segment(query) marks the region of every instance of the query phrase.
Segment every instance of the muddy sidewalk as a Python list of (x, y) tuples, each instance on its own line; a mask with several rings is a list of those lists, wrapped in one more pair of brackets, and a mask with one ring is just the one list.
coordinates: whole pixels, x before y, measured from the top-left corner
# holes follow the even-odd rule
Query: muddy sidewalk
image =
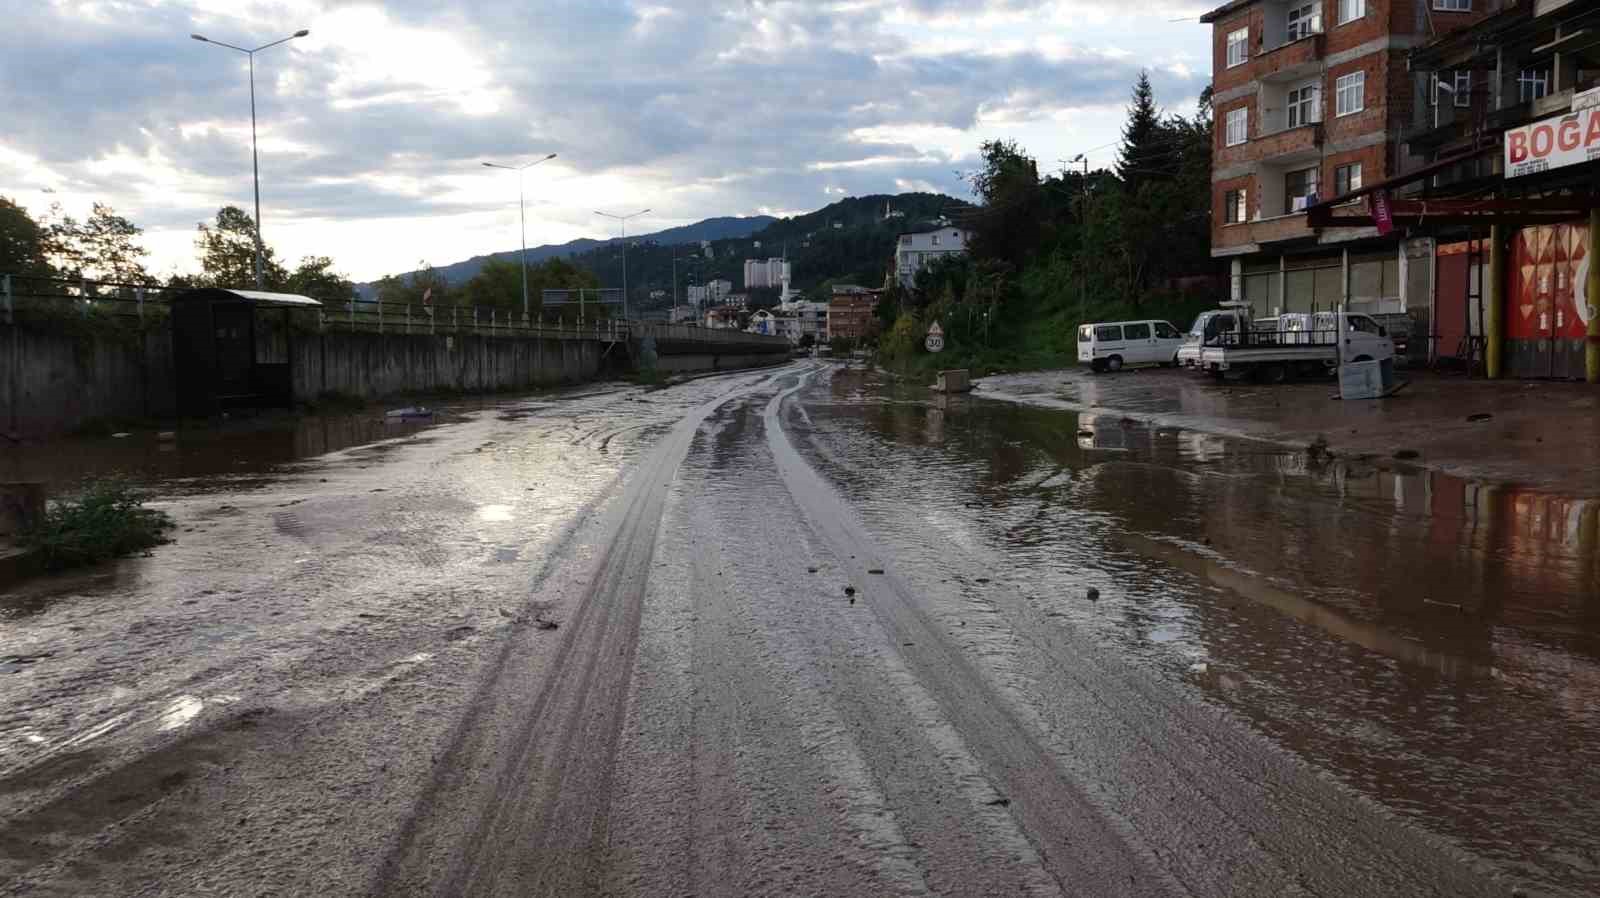
[(1600, 388), (1573, 383), (1469, 380), (1414, 371), (1401, 373), (1409, 387), (1389, 399), (1345, 402), (1337, 399), (1337, 385), (1330, 381), (1269, 385), (1222, 383), (1185, 371), (1149, 369), (1095, 376), (1084, 370), (1066, 369), (988, 377), (977, 383), (977, 395), (1051, 408), (1074, 410), (1300, 447), (1324, 440), (1332, 453), (1379, 463), (1421, 466), (1469, 478), (1531, 486), (1581, 497), (1600, 496)]

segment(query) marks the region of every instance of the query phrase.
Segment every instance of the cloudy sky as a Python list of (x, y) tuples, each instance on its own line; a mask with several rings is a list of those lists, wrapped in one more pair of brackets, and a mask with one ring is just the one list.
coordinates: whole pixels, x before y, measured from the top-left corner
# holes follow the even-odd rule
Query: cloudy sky
[(516, 175), (481, 167), (483, 160), (514, 162), (556, 152), (559, 157), (526, 172), (529, 246), (615, 232), (592, 211), (654, 210), (629, 226), (639, 233), (719, 215), (804, 213), (845, 195), (923, 189), (968, 196), (959, 179), (986, 138), (1015, 138), (1047, 167), (1086, 150), (1095, 164), (1110, 163), (1129, 87), (1140, 67), (1149, 67), (1162, 106), (1187, 113), (1209, 77), (1208, 31), (1195, 20), (1211, 3), (1174, 0), (463, 0), (5, 0), (9, 39), (0, 60), (0, 192), (41, 215), (53, 201), (81, 216), (96, 199), (143, 225), (156, 272), (192, 270), (194, 225), (227, 202), (250, 207), (249, 79), (244, 55), (188, 39), (191, 32), (241, 46), (257, 46), (306, 27), (311, 34), (256, 56), (264, 236), (287, 259), (325, 253), (358, 280), (517, 246)]

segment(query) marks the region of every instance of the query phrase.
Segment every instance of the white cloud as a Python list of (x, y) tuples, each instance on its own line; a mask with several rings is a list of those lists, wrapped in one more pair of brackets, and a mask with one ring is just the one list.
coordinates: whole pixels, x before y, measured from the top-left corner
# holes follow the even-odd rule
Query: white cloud
[[(1073, 154), (1115, 141), (1133, 76), (1148, 65), (1164, 107), (1187, 112), (1204, 82), (1211, 47), (1205, 27), (1165, 19), (1198, 15), (1206, 7), (1177, 0), (1146, 4), (1101, 0), (619, 0), (605, 3), (473, 0), (453, 6), (410, 0), (57, 0), (20, 6), (7, 22), (27, 54), (0, 54), (0, 107), (8, 110), (8, 130), (0, 136), (0, 192), (39, 212), (55, 199), (76, 215), (101, 200), (143, 225), (158, 271), (191, 268), (193, 225), (227, 203), (250, 207), (249, 95), (243, 57), (186, 40), (191, 30), (243, 45), (307, 26), (311, 35), (261, 53), (256, 66), (264, 235), (286, 259), (326, 253), (358, 279), (516, 246), (516, 177), (479, 165), (559, 151), (559, 159), (526, 172), (530, 244), (611, 233), (593, 209), (655, 208), (629, 232), (722, 215), (809, 209), (838, 196), (912, 189), (967, 193), (956, 171), (971, 168), (983, 140), (1015, 139), (1047, 169)], [(1091, 151), (1094, 162), (1110, 161), (1115, 147)]]

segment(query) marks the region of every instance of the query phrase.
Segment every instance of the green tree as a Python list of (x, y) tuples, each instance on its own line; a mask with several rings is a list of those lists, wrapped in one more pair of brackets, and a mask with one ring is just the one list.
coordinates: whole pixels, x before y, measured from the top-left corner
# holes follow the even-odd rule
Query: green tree
[(23, 208), (8, 198), (0, 197), (0, 274), (15, 274), (33, 277), (48, 276), (53, 273), (47, 258), (48, 238), (46, 230)]
[(343, 306), (357, 297), (353, 282), (343, 275), (335, 271), (333, 259), (323, 256), (305, 256), (295, 270), (288, 275), (284, 288), (287, 292), (299, 294), (320, 300), (326, 304)]
[(983, 143), (980, 152), (984, 164), (976, 171), (968, 175), (968, 181), (982, 205), (967, 218), (974, 232), (970, 250), (976, 255), (1002, 259), (1018, 266), (1036, 253), (1040, 246), (1043, 202), (1036, 162), (1013, 142), (996, 140)]
[[(240, 208), (229, 205), (219, 209), (214, 224), (199, 223), (196, 244), (201, 270), (197, 282), (203, 286), (243, 289), (253, 289), (255, 285), (255, 258), (257, 242), (257, 232), (254, 220)], [(281, 290), (287, 282), (288, 275), (271, 247), (262, 245), (264, 290)]]
[(138, 242), (143, 230), (105, 204), (94, 203), (89, 218), (81, 222), (62, 213), (59, 203), (52, 205), (46, 233), (46, 251), (63, 277), (140, 284), (156, 283), (145, 270), (142, 260), (149, 252)]
[(1172, 156), (1171, 135), (1166, 132), (1160, 112), (1156, 106), (1147, 71), (1141, 70), (1134, 87), (1126, 121), (1123, 127), (1117, 167), (1117, 174), (1130, 194), (1137, 194), (1139, 188), (1150, 176), (1158, 174), (1168, 167), (1162, 164)]
[[(463, 301), (469, 305), (493, 307), (520, 314), (523, 306), (523, 274), (520, 262), (499, 258), (489, 258), (478, 273), (465, 284), (463, 290)], [(529, 301), (532, 306), (535, 299), (530, 281)]]

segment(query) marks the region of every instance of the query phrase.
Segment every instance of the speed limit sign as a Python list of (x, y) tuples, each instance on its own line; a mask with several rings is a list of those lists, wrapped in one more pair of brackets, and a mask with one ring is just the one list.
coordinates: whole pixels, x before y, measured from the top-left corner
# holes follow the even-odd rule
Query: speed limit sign
[(925, 346), (928, 352), (933, 353), (939, 353), (944, 347), (944, 337), (940, 326), (936, 321), (930, 328), (925, 339)]

